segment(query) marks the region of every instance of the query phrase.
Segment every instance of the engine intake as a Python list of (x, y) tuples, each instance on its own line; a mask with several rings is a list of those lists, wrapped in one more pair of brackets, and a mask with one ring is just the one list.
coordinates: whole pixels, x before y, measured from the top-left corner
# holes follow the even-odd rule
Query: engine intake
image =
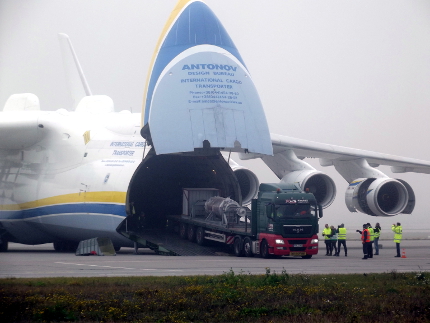
[(351, 182), (349, 185), (345, 195), (345, 201), (348, 208), (351, 212), (357, 212), (357, 211), (374, 216), (394, 216), (401, 213), (411, 213), (415, 204), (415, 200), (412, 188), (406, 182), (390, 178), (361, 178)]
[(238, 165), (230, 165), (238, 181), (240, 187), (242, 198), (242, 204), (245, 205), (249, 204), (253, 198), (257, 195), (259, 186), (259, 181), (256, 175), (252, 171), (245, 167)]
[(298, 183), (303, 191), (307, 190), (314, 195), (318, 203), (322, 205), (323, 208), (326, 208), (331, 205), (335, 198), (336, 194), (336, 187), (334, 181), (327, 175), (321, 172), (314, 170), (306, 170), (302, 171), (297, 171), (291, 172), (284, 176), (281, 180), (282, 183)]

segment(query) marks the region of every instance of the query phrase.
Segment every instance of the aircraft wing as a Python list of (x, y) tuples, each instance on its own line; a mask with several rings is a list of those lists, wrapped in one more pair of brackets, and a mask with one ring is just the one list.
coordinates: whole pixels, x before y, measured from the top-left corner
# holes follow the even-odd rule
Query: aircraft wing
[(1, 117), (0, 120), (0, 149), (12, 150), (25, 149), (35, 144), (43, 138), (43, 125), (38, 123), (38, 113), (36, 112), (16, 113), (0, 112)]
[(300, 185), (303, 190), (310, 190), (325, 209), (334, 201), (336, 194), (336, 187), (334, 181), (326, 174), (316, 169), (304, 161), (307, 158), (318, 158), (322, 167), (334, 166), (336, 170), (349, 184), (345, 194), (346, 207), (352, 212), (360, 212), (375, 216), (392, 216), (400, 213), (411, 214), (415, 205), (415, 195), (411, 186), (404, 180), (391, 178), (376, 168), (381, 165), (391, 166), (392, 173), (403, 173), (410, 172), (430, 174), (430, 162), (426, 161), (351, 148), (327, 144), (274, 134), (270, 134), (274, 155), (270, 156), (243, 153), (238, 156), (243, 159), (261, 158), (282, 182), (296, 183)]
[(352, 148), (321, 143), (290, 137), (275, 134), (271, 134), (271, 140), (273, 146), (274, 156), (281, 154), (288, 150), (294, 151), (295, 155), (302, 159), (307, 157), (314, 158), (319, 158), (321, 166), (334, 166), (338, 162), (343, 162), (345, 163), (355, 161), (364, 158), (371, 166), (376, 167), (382, 165), (391, 166), (392, 173), (401, 173), (410, 172), (430, 174), (430, 162), (426, 161), (403, 157), (376, 152), (357, 149)]

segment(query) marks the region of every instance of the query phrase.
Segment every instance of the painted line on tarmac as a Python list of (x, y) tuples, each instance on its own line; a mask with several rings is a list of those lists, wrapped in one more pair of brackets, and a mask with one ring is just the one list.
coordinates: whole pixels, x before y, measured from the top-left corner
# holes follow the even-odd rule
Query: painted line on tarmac
[(69, 265), (83, 266), (92, 267), (102, 268), (115, 269), (124, 269), (128, 270), (145, 271), (157, 271), (176, 272), (181, 272), (184, 270), (178, 270), (172, 269), (168, 270), (164, 269), (152, 269), (132, 268), (124, 267), (108, 266), (104, 265), (104, 266), (99, 265), (87, 264), (75, 263), (59, 262), (55, 262), (56, 264)]
[(109, 266), (104, 266), (88, 264), (73, 263), (59, 262), (54, 262), (58, 264), (71, 265), (81, 266), (96, 267), (105, 268), (118, 269), (122, 269), (135, 270), (136, 268), (121, 267)]

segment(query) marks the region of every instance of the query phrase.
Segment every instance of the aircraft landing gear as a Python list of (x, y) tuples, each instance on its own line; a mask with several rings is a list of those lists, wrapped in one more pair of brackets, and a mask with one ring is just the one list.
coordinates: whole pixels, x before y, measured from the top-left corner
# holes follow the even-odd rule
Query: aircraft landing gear
[(53, 243), (54, 247), (54, 250), (58, 252), (75, 252), (77, 248), (79, 243), (78, 242), (70, 241), (57, 241)]
[(6, 252), (8, 249), (8, 241), (5, 239), (4, 238), (0, 238), (0, 252)]

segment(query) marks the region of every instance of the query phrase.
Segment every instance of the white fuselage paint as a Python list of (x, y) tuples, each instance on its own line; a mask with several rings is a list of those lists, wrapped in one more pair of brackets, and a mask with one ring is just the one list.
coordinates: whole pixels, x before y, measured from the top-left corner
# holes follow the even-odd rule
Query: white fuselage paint
[[(61, 240), (77, 241), (98, 236), (108, 236), (118, 245), (131, 245), (129, 241), (116, 232), (116, 228), (126, 215), (126, 196), (131, 177), (142, 160), (145, 149), (145, 142), (140, 133), (140, 114), (132, 114), (126, 111), (118, 113), (94, 114), (71, 112), (61, 110), (54, 112), (19, 112), (1, 113), (1, 119), (10, 119), (12, 128), (18, 130), (13, 121), (27, 119), (27, 125), (2, 142), (5, 147), (1, 147), (0, 152), (0, 223), (18, 242), (28, 244), (37, 244)], [(8, 142), (19, 142), (21, 149), (9, 149)]]

